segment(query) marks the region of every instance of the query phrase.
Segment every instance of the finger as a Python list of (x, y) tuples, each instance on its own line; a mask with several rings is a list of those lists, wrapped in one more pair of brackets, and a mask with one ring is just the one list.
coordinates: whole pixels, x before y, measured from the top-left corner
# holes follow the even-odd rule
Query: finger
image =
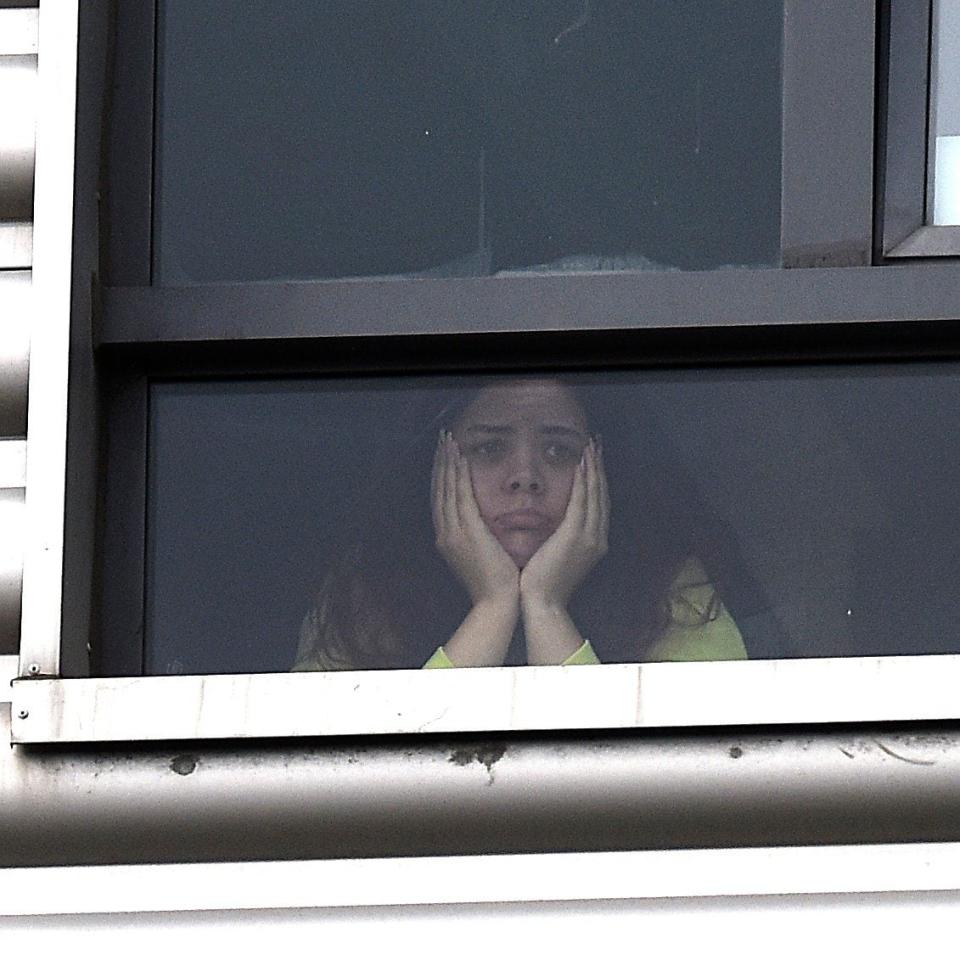
[(460, 522), (473, 529), (485, 528), (475, 496), (472, 483), (469, 461), (461, 455), (461, 470), (458, 482), (458, 509)]
[(600, 445), (596, 444), (594, 448), (594, 465), (595, 491), (593, 515), (593, 524), (587, 535), (602, 556), (608, 550), (608, 529), (609, 503), (606, 477), (603, 465), (602, 452)]
[(598, 446), (598, 473), (600, 484), (601, 521), (604, 538), (606, 538), (609, 527), (610, 505), (608, 483), (605, 469), (602, 442)]
[(457, 513), (456, 492), (457, 451), (455, 443), (448, 432), (444, 440), (444, 465), (442, 509), (445, 526), (448, 531), (456, 530), (460, 526)]
[(595, 534), (598, 525), (599, 517), (597, 498), (597, 480), (596, 457), (594, 442), (591, 438), (584, 450), (584, 472), (585, 500), (583, 522), (583, 533), (588, 538), (592, 538)]
[(586, 448), (575, 471), (570, 496), (565, 514), (561, 527), (579, 535), (583, 530), (586, 508), (586, 473), (587, 453)]
[(591, 501), (595, 510), (598, 527), (605, 525), (608, 506), (606, 478), (603, 465), (602, 448), (599, 441), (595, 438), (591, 441), (590, 448), (591, 456), (590, 460), (591, 466), (590, 476), (591, 486)]
[(604, 467), (602, 443), (597, 439), (595, 446), (596, 506), (597, 504), (596, 527), (593, 535), (594, 541), (600, 550), (601, 555), (606, 554), (608, 547), (609, 519), (609, 496), (606, 472)]
[(452, 455), (455, 466), (453, 492), (456, 521), (460, 530), (468, 525), (470, 500), (472, 496), (472, 488), (468, 462), (456, 442), (452, 440)]
[(435, 531), (438, 535), (442, 525), (442, 514), (441, 495), (444, 454), (443, 447), (443, 435), (442, 430), (439, 436), (432, 467), (431, 480), (431, 504), (432, 518)]

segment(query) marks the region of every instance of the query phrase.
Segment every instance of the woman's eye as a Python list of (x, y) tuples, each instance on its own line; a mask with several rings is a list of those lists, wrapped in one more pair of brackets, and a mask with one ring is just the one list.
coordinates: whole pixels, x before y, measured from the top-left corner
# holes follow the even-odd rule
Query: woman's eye
[(469, 446), (467, 452), (469, 457), (479, 460), (493, 461), (503, 456), (505, 446), (502, 440), (494, 437), (493, 439), (475, 442)]
[(552, 442), (545, 447), (544, 452), (545, 457), (548, 462), (557, 465), (567, 465), (576, 463), (580, 459), (581, 453), (574, 445), (563, 442)]

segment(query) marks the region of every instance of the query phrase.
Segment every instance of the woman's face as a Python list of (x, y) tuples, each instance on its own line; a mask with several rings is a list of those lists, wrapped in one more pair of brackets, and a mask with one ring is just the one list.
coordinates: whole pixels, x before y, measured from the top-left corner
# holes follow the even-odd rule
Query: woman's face
[(589, 438), (584, 411), (572, 391), (555, 380), (530, 380), (507, 381), (483, 388), (457, 422), (452, 433), (469, 464), (475, 498), (486, 525), (518, 567), (522, 568), (557, 528), (566, 512), (575, 472)]

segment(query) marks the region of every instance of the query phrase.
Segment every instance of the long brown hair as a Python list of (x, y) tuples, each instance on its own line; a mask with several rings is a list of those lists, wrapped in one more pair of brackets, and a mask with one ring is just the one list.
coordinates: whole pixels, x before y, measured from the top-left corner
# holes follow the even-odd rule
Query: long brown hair
[[(429, 501), (429, 478), (438, 430), (451, 427), (489, 377), (430, 390), (400, 415), (406, 424), (391, 449), (381, 453), (381, 466), (350, 508), (335, 556), (325, 570), (301, 632), (298, 666), (328, 669), (418, 668), (453, 634), (468, 609), (468, 597), (435, 549)], [(571, 614), (603, 661), (638, 661), (675, 619), (677, 606), (670, 590), (682, 565), (691, 557), (697, 557), (718, 584), (726, 564), (722, 535), (670, 454), (669, 445), (653, 423), (633, 419), (630, 432), (624, 431), (622, 412), (616, 424), (604, 399), (604, 384), (593, 380), (562, 378), (583, 407), (591, 432), (602, 432), (612, 508), (608, 554), (580, 586), (571, 603)]]

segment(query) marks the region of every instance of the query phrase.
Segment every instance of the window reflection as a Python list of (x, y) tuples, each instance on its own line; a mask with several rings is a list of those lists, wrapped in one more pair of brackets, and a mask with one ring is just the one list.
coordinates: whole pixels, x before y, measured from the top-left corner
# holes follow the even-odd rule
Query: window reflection
[[(498, 380), (461, 395), (424, 421), (432, 427), (424, 440), (437, 436), (428, 495), (426, 477), (427, 449), (405, 448), (390, 475), (414, 481), (397, 487), (380, 486), (356, 537), (325, 579), (301, 634), (297, 668), (320, 669), (389, 666), (497, 666), (505, 664), (585, 664), (608, 660), (738, 658), (747, 655), (740, 634), (721, 602), (700, 556), (716, 557), (719, 544), (708, 544), (706, 523), (693, 495), (678, 504), (679, 476), (668, 477), (661, 459), (661, 477), (629, 467), (629, 453), (610, 423), (612, 495), (600, 426), (607, 419), (572, 386), (553, 378)], [(650, 489), (634, 492), (648, 507), (626, 513), (616, 497), (626, 476)]]
[(689, 660), (957, 652), (953, 596), (960, 572), (954, 424), (960, 421), (960, 379), (952, 365), (878, 366), (486, 377), (156, 384), (151, 393), (146, 660), (148, 673), (238, 672)]

